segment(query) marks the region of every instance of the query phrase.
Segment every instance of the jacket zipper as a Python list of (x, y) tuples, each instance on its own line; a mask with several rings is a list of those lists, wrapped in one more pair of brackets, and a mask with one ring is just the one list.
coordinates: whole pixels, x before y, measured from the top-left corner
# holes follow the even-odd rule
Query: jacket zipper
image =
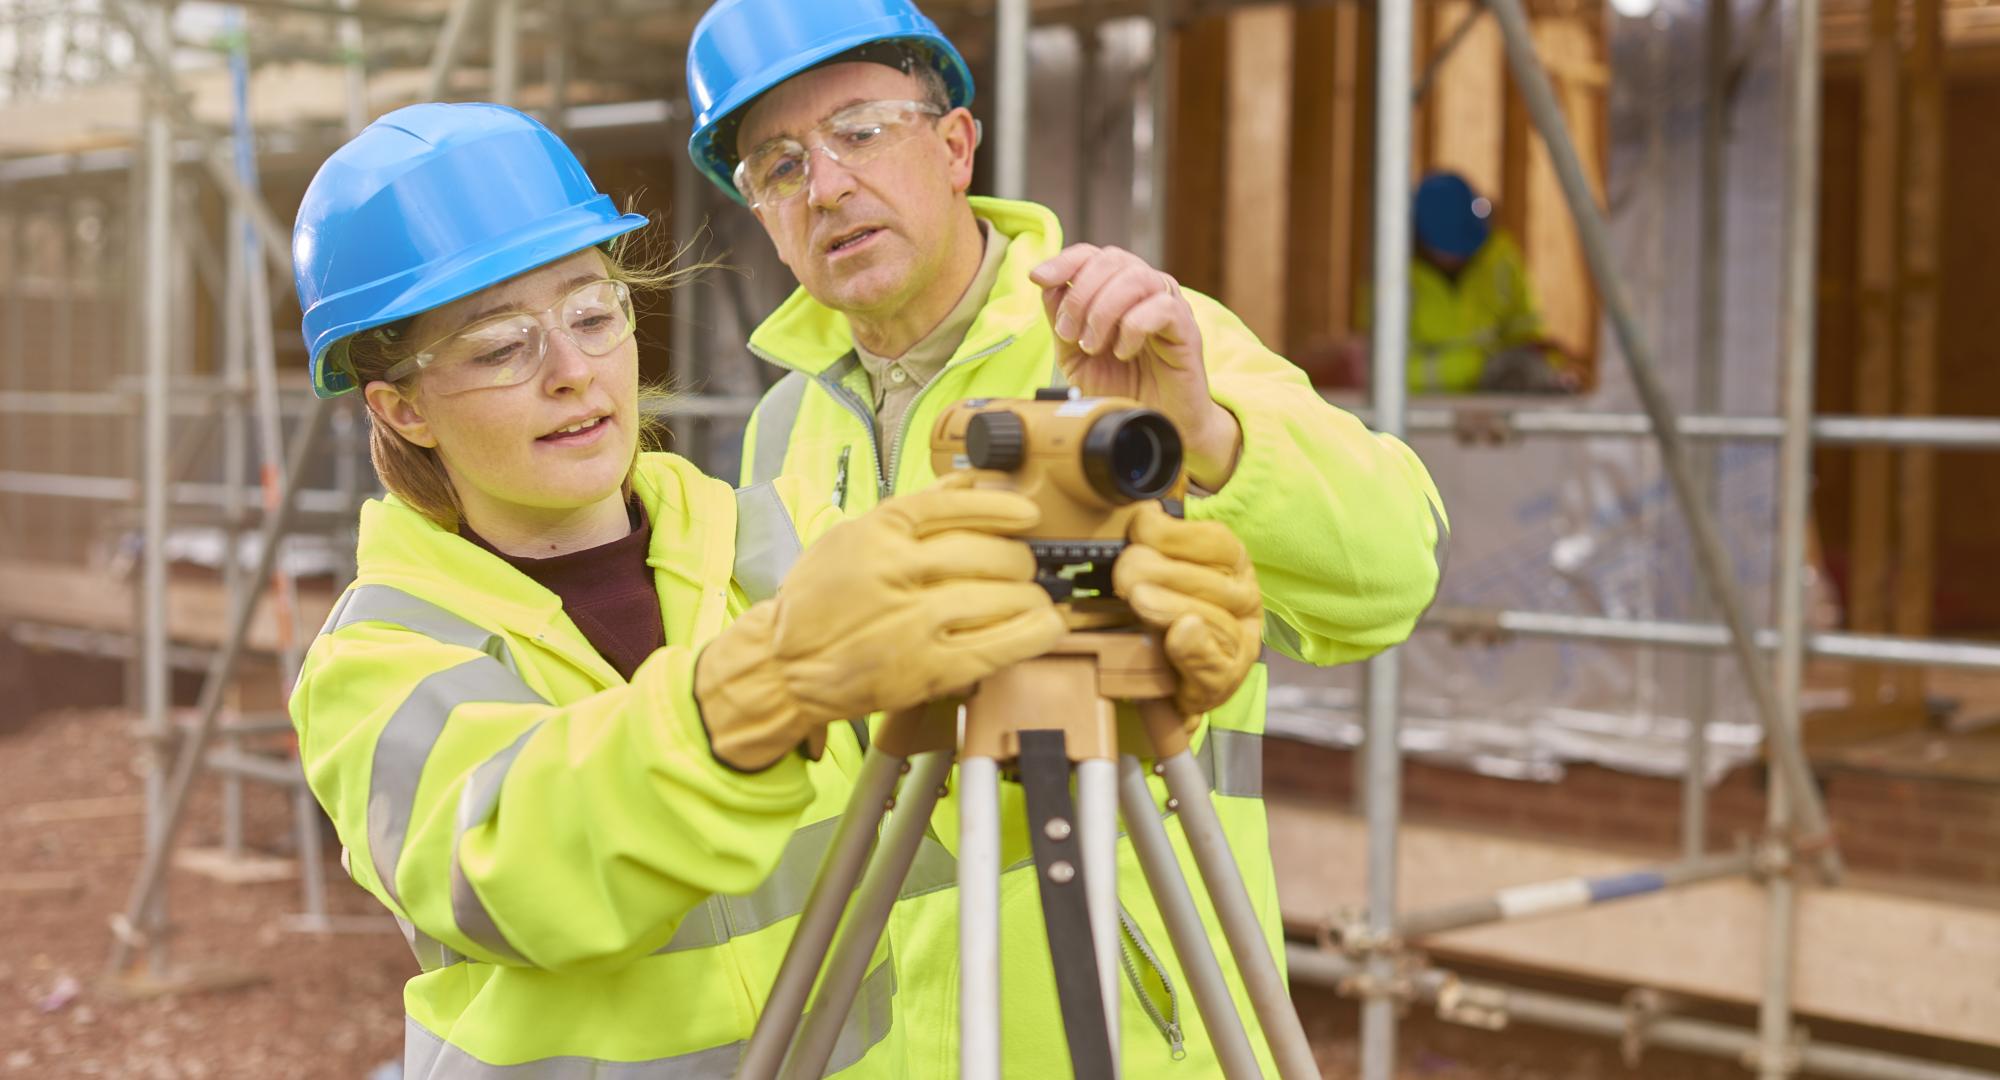
[[(1167, 1040), (1172, 1059), (1178, 1061), (1186, 1057), (1183, 1034), (1179, 1016), (1178, 996), (1171, 979), (1125, 909), (1120, 905), (1119, 916), (1122, 931), (1121, 958), (1126, 976), (1146, 1014)], [(1164, 1010), (1146, 989), (1138, 968), (1142, 959), (1166, 990), (1167, 998)]]
[(885, 455), (881, 491), (882, 498), (887, 498), (894, 488), (902, 444), (907, 434), (909, 424), (929, 390), (941, 380), (946, 372), (1003, 350), (1014, 342), (1016, 336), (1010, 335), (997, 344), (953, 362), (918, 390), (905, 410)]
[[(917, 392), (903, 416), (897, 432), (893, 434), (885, 455), (873, 410), (853, 391), (840, 383), (815, 375), (809, 376), (861, 421), (868, 433), (873, 469), (877, 478), (878, 499), (887, 499), (893, 492), (897, 454), (912, 417), (926, 394), (942, 377), (945, 372), (999, 352), (1014, 343), (1016, 336), (1010, 335), (994, 345), (953, 362)], [(787, 370), (802, 370), (751, 344), (750, 351), (759, 358)]]
[[(837, 382), (816, 374), (808, 376), (825, 390), (860, 420), (868, 434), (868, 442), (871, 453), (871, 467), (879, 472), (879, 441), (874, 412), (853, 391)], [(749, 345), (750, 351), (759, 358), (787, 370), (801, 370), (755, 345)]]

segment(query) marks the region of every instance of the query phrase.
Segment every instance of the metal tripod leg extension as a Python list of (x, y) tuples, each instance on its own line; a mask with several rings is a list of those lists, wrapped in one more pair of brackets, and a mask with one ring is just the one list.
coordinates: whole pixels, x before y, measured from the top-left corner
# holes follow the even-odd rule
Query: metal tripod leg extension
[(1000, 868), (999, 763), (991, 756), (967, 756), (960, 761), (960, 834), (958, 858), (960, 957), (960, 1080), (1000, 1080), (999, 872)]
[(1185, 748), (1161, 761), (1170, 794), (1175, 800), (1185, 835), (1229, 945), (1239, 967), (1255, 1011), (1284, 1080), (1309, 1080), (1319, 1075), (1311, 1050), (1250, 902), (1247, 891), (1210, 799), (1210, 790), (1199, 766)]
[(852, 796), (840, 819), (830, 847), (815, 878), (798, 925), (738, 1070), (741, 1080), (769, 1080), (777, 1076), (843, 912), (865, 864), (899, 776), (909, 767), (908, 759), (878, 738), (867, 753)]
[(1262, 1074), (1233, 1000), (1146, 783), (1146, 771), (1135, 756), (1125, 755), (1119, 761), (1120, 803), (1125, 826), (1151, 892), (1164, 918), (1171, 946), (1179, 960), (1204, 1025), (1214, 1046), (1226, 1080), (1261, 1080)]
[(917, 756), (900, 791), (878, 847), (855, 894), (811, 1006), (790, 1054), (786, 1058), (781, 1074), (790, 1080), (806, 1080), (823, 1076), (902, 885), (915, 858), (953, 761), (950, 750), (933, 750)]

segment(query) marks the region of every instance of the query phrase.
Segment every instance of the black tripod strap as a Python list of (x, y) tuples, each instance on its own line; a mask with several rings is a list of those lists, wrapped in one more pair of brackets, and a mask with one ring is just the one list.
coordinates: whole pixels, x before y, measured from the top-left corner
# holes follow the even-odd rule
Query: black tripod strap
[(1044, 919), (1074, 1075), (1081, 1080), (1093, 1080), (1112, 1076), (1111, 1052), (1096, 958), (1088, 915), (1084, 875), (1073, 800), (1069, 789), (1070, 769), (1063, 732), (1055, 730), (1025, 730), (1020, 733), (1021, 747), (1019, 762)]

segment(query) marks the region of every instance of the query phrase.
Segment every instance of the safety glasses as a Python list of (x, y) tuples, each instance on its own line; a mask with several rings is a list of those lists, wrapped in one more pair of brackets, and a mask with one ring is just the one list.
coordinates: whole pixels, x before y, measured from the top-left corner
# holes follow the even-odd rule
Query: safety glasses
[(562, 333), (584, 354), (597, 358), (611, 353), (634, 334), (634, 318), (629, 289), (622, 281), (598, 280), (576, 288), (555, 305), (539, 313), (516, 313), (490, 318), (453, 332), (391, 368), (384, 377), (394, 383), (422, 371), (427, 391), (446, 396), (477, 390), (517, 385), (537, 376), (544, 366), (551, 336)]
[(816, 150), (849, 169), (862, 168), (888, 150), (906, 141), (946, 111), (934, 105), (915, 101), (876, 101), (855, 104), (836, 112), (815, 126), (804, 141), (787, 137), (772, 139), (759, 146), (739, 163), (734, 174), (734, 184), (752, 206), (763, 207), (786, 202), (803, 193), (809, 181), (812, 151)]

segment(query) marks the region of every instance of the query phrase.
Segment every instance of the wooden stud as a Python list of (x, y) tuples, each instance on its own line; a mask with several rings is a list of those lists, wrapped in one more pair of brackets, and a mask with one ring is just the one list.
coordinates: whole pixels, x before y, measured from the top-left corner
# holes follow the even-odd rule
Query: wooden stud
[(1174, 36), (1174, 135), (1169, 141), (1168, 227), (1166, 241), (1168, 268), (1183, 285), (1214, 296), (1222, 293), (1221, 241), (1227, 216), (1223, 184), (1223, 156), (1216, 151), (1224, 142), (1227, 126), (1225, 93), (1228, 63), (1229, 22), (1225, 16), (1190, 20)]
[[(1915, 0), (1915, 31), (1908, 57), (1908, 88), (1902, 186), (1901, 345), (1901, 412), (1912, 416), (1935, 413), (1938, 382), (1940, 233), (1944, 159), (1943, 8), (1942, 0)], [(1937, 500), (1935, 451), (1911, 447), (1900, 452), (1897, 486), (1896, 591), (1893, 627), (1897, 634), (1921, 637), (1931, 634)], [(1901, 704), (1922, 706), (1926, 669), (1908, 666), (1895, 672), (1896, 698)]]
[[(1899, 56), (1897, 46), (1897, 0), (1870, 0), (1869, 47), (1865, 63), (1861, 124), (1858, 274), (1859, 295), (1854, 408), (1860, 415), (1892, 412), (1898, 268), (1896, 190), (1901, 139)], [(1891, 457), (1887, 449), (1865, 448), (1856, 450), (1853, 499), (1850, 507), (1849, 628), (1858, 633), (1880, 632), (1886, 627), (1885, 598), (1889, 561)], [(1851, 672), (1852, 705), (1861, 709), (1881, 702), (1885, 675), (1880, 665), (1856, 664)]]
[(1224, 191), (1229, 225), (1222, 236), (1223, 300), (1260, 339), (1278, 343), (1284, 335), (1286, 298), (1285, 265), (1291, 121), (1292, 49), (1295, 13), (1290, 6), (1263, 6), (1236, 11), (1231, 17), (1226, 100), (1229, 118), (1224, 143)]

